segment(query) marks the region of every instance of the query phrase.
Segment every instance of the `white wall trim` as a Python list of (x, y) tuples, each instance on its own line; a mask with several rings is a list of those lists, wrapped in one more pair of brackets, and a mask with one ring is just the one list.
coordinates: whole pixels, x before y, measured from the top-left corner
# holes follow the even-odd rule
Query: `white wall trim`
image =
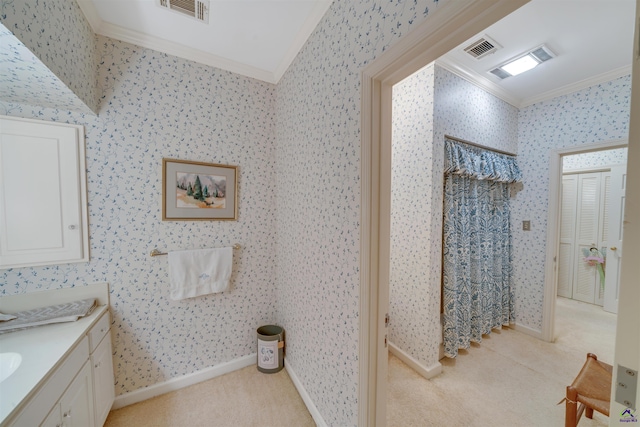
[(543, 339), (543, 335), (541, 330), (534, 329), (522, 324), (515, 323), (515, 324), (509, 326), (514, 330), (525, 334), (541, 340)]
[(407, 353), (399, 348), (395, 345), (389, 341), (389, 351), (395, 356), (415, 371), (420, 375), (426, 379), (430, 379), (442, 373), (442, 366), (440, 362), (436, 362), (436, 363), (429, 367), (424, 366), (424, 365)]
[(631, 65), (628, 65), (585, 79), (564, 86), (550, 91), (545, 92), (530, 98), (525, 99), (520, 103), (519, 108), (523, 108), (534, 104), (572, 93), (603, 83), (631, 74)]
[(554, 342), (554, 328), (557, 290), (556, 273), (556, 259), (559, 243), (558, 235), (559, 231), (561, 198), (562, 168), (561, 157), (565, 155), (578, 154), (611, 149), (622, 148), (628, 145), (626, 140), (619, 139), (598, 143), (586, 144), (552, 150), (549, 156), (549, 188), (548, 211), (546, 242), (545, 269), (545, 276), (543, 292), (543, 313), (541, 339), (548, 342)]
[(333, 1), (325, 0), (315, 2), (311, 13), (306, 19), (290, 45), (284, 56), (273, 72), (234, 61), (197, 49), (121, 27), (102, 20), (95, 6), (91, 0), (77, 0), (81, 10), (95, 33), (122, 41), (214, 67), (270, 83), (276, 84), (284, 74), (296, 57), (331, 5)]
[(594, 76), (527, 98), (523, 99), (517, 98), (510, 94), (501, 87), (483, 76), (479, 75), (460, 65), (450, 61), (446, 58), (439, 58), (436, 62), (436, 64), (458, 76), (515, 107), (521, 109), (534, 104), (550, 100), (554, 98), (572, 93), (631, 74), (631, 65), (625, 66)]
[(153, 50), (214, 67), (231, 72), (260, 80), (269, 83), (275, 84), (276, 81), (273, 73), (254, 67), (234, 61), (197, 49), (177, 43), (128, 29), (103, 21), (99, 28), (98, 34)]
[(173, 378), (167, 381), (154, 384), (150, 386), (117, 396), (111, 409), (117, 409), (155, 397), (163, 394), (181, 389), (213, 378), (256, 364), (257, 358), (257, 353), (253, 353), (235, 360), (200, 370), (196, 372), (179, 377)]
[(473, 72), (450, 61), (445, 56), (436, 60), (436, 64), (463, 79), (500, 99), (517, 108), (521, 108), (522, 100), (511, 95), (505, 90), (490, 80)]
[(314, 421), (318, 427), (328, 427), (327, 423), (324, 420), (316, 406), (308, 393), (302, 384), (297, 375), (293, 369), (290, 364), (286, 363), (286, 357), (284, 366), (288, 374), (302, 399), (310, 413)]

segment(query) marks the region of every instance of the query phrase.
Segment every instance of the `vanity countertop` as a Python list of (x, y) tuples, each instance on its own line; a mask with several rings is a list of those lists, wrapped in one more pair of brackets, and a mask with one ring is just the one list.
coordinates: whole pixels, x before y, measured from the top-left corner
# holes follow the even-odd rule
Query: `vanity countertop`
[(0, 424), (20, 411), (22, 407), (36, 393), (38, 389), (52, 374), (74, 347), (107, 310), (107, 305), (100, 305), (94, 309), (90, 315), (73, 322), (46, 325), (0, 335), (0, 353), (11, 352), (19, 353), (22, 357), (22, 361), (17, 370), (0, 384)]

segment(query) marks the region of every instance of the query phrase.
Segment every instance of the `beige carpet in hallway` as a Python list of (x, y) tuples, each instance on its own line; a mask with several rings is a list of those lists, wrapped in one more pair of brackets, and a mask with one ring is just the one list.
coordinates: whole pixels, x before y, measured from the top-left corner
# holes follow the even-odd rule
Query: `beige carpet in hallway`
[(274, 374), (262, 374), (253, 365), (231, 373), (132, 405), (112, 411), (108, 417), (104, 427), (192, 427), (205, 426), (218, 427), (257, 426), (263, 427), (274, 426), (316, 426), (290, 378), (284, 369)]
[[(481, 344), (475, 344), (467, 351), (461, 351), (456, 360), (442, 359), (443, 373), (429, 381), (421, 377), (394, 356), (389, 357), (388, 427), (429, 426), (521, 426), (564, 427), (564, 405), (556, 405), (564, 396), (566, 387), (578, 373), (588, 352), (596, 353), (601, 360), (612, 364), (614, 345), (616, 316), (603, 311), (601, 307), (560, 298), (557, 304), (555, 343), (547, 343), (508, 328), (486, 335)], [(583, 427), (608, 425), (608, 418), (596, 413), (593, 420), (583, 417), (579, 425)]]
[[(455, 360), (443, 359), (443, 373), (432, 380), (426, 380), (395, 357), (389, 357), (388, 410), (388, 427), (435, 426), (441, 427), (490, 426), (562, 427), (564, 423), (564, 405), (556, 405), (564, 396), (566, 386), (572, 381), (584, 362), (587, 352), (594, 352), (605, 362), (612, 363), (616, 316), (605, 312), (597, 306), (559, 298), (556, 319), (556, 343), (546, 343), (511, 329), (496, 331), (468, 351), (462, 351)], [(109, 427), (131, 426), (176, 427), (206, 426), (219, 427), (290, 427), (315, 426), (314, 422), (285, 370), (275, 374), (262, 374), (253, 366), (202, 383), (111, 412), (105, 425)], [(606, 426), (609, 419), (596, 413), (593, 420), (583, 418), (579, 425), (583, 427)]]

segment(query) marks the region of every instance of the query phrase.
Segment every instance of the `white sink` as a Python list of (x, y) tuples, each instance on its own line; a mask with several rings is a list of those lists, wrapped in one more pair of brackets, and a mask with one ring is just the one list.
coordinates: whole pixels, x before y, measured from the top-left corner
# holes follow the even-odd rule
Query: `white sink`
[(6, 379), (13, 373), (17, 370), (20, 365), (22, 360), (22, 356), (18, 353), (10, 352), (5, 353), (0, 353), (0, 383)]

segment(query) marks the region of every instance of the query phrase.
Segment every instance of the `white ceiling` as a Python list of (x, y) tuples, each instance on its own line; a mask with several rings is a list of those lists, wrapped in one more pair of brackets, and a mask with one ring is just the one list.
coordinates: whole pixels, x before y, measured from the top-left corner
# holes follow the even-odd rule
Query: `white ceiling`
[[(635, 0), (532, 0), (531, 2), (478, 35), (486, 34), (502, 46), (497, 52), (479, 60), (472, 58), (462, 50), (478, 37), (470, 39), (437, 61), (440, 65), (475, 83), (516, 107), (521, 107), (619, 77), (630, 73), (631, 67)], [(157, 0), (77, 0), (96, 33), (272, 83), (278, 82), (331, 4), (332, 0), (210, 0), (210, 23), (206, 24), (159, 6)], [(556, 53), (557, 57), (528, 72), (501, 81), (487, 72), (505, 61), (544, 43)]]
[[(532, 0), (532, 1), (436, 61), (442, 66), (478, 84), (495, 95), (519, 108), (625, 75), (631, 73), (635, 8), (635, 0)], [(558, 57), (541, 64), (533, 70), (501, 80), (488, 72), (506, 61), (542, 44), (546, 44)], [(477, 60), (464, 52), (464, 48), (485, 34), (502, 46), (499, 51)]]
[(96, 33), (120, 40), (272, 83), (277, 83), (306, 41), (331, 4), (332, 0), (210, 0), (209, 23), (205, 24), (190, 17), (160, 6), (158, 0), (78, 0), (79, 5)]

